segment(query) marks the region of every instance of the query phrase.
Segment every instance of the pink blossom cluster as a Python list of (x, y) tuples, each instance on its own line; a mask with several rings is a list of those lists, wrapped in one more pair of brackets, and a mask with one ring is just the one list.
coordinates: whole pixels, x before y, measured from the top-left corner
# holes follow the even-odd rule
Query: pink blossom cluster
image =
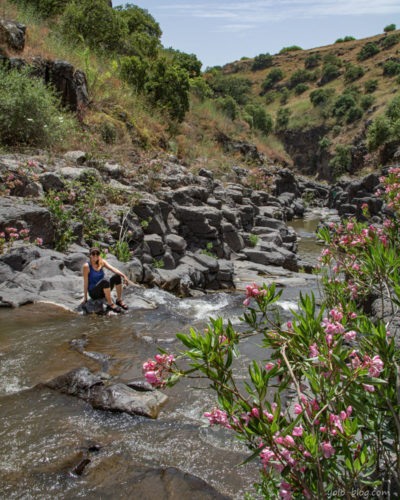
[(267, 293), (265, 289), (260, 289), (260, 287), (256, 284), (254, 283), (251, 285), (246, 286), (246, 298), (243, 303), (243, 305), (248, 306), (250, 303), (250, 299), (253, 298), (257, 299), (266, 295), (266, 293)]
[(167, 376), (171, 371), (172, 364), (174, 363), (175, 359), (173, 355), (161, 354), (163, 355), (156, 355), (154, 360), (150, 359), (143, 364), (143, 371), (146, 381), (150, 383), (152, 386), (157, 387), (165, 386), (165, 383)]
[(219, 425), (224, 426), (222, 427), (232, 428), (229, 423), (228, 417), (227, 413), (223, 410), (222, 410), (217, 407), (215, 407), (209, 412), (205, 412), (204, 415), (209, 421), (210, 425), (218, 424)]

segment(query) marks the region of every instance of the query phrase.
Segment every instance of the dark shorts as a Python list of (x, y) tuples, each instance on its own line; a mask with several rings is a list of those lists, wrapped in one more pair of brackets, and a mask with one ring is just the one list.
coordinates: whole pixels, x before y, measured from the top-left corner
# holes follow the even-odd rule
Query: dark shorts
[(104, 289), (110, 288), (112, 290), (114, 286), (123, 283), (120, 275), (115, 274), (109, 279), (105, 278), (98, 282), (89, 292), (90, 297), (95, 300), (100, 299), (105, 297), (104, 293)]

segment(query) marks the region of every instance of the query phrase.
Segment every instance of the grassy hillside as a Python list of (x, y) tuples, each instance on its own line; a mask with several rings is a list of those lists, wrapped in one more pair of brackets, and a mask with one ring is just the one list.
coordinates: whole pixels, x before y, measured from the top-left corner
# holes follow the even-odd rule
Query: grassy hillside
[[(343, 173), (355, 173), (376, 167), (382, 161), (382, 150), (400, 142), (400, 127), (396, 126), (397, 115), (392, 113), (385, 138), (373, 141), (366, 136), (372, 121), (385, 114), (388, 106), (400, 89), (400, 31), (394, 31), (360, 40), (351, 40), (309, 50), (290, 50), (279, 54), (234, 62), (223, 67), (212, 68), (201, 74), (196, 56), (164, 49), (159, 42), (161, 31), (154, 19), (142, 9), (117, 12), (107, 6), (108, 12), (124, 23), (122, 41), (111, 38), (98, 39), (102, 25), (91, 31), (76, 22), (77, 30), (66, 30), (62, 27), (78, 17), (84, 7), (80, 3), (43, 0), (41, 5), (52, 6), (51, 16), (39, 16), (34, 4), (37, 0), (21, 0), (14, 2), (0, 0), (0, 17), (21, 21), (27, 25), (26, 44), (22, 55), (6, 50), (8, 56), (22, 57), (29, 61), (38, 56), (48, 59), (65, 59), (85, 72), (88, 82), (90, 102), (88, 108), (72, 118), (69, 134), (63, 134), (63, 141), (53, 145), (54, 150), (84, 148), (94, 155), (116, 158), (127, 163), (135, 152), (168, 151), (195, 168), (203, 166), (222, 173), (234, 162), (250, 162), (238, 154), (229, 153), (219, 139), (221, 134), (237, 141), (251, 142), (272, 162), (288, 165), (314, 176), (330, 179)], [(138, 15), (146, 25), (144, 31), (137, 31)], [(354, 148), (359, 149), (356, 162), (354, 158)], [(380, 128), (374, 135), (384, 135)], [(3, 141), (3, 147), (11, 147)]]

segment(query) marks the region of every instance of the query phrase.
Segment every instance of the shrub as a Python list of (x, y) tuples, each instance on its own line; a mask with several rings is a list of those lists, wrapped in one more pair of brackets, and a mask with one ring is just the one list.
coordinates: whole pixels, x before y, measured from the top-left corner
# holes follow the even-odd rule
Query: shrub
[(372, 57), (378, 53), (380, 52), (380, 50), (377, 44), (373, 42), (367, 42), (362, 48), (357, 57), (358, 60), (362, 61)]
[(363, 109), (361, 107), (357, 106), (353, 106), (349, 108), (349, 109), (346, 116), (346, 123), (350, 124), (358, 120), (362, 117), (363, 113)]
[(66, 113), (61, 111), (59, 99), (56, 93), (39, 79), (33, 76), (30, 69), (26, 67), (20, 70), (14, 69), (7, 70), (0, 64), (0, 143), (7, 145), (21, 144), (35, 146), (51, 146), (63, 140), (75, 127), (75, 123), (72, 117)]
[(387, 49), (398, 43), (400, 39), (400, 36), (397, 34), (392, 34), (388, 36), (382, 41), (382, 47), (385, 49)]
[(339, 77), (340, 75), (339, 67), (333, 64), (329, 63), (323, 66), (322, 73), (321, 83), (325, 84)]
[(200, 101), (204, 101), (207, 97), (208, 98), (212, 96), (212, 91), (210, 87), (202, 76), (198, 76), (200, 77), (192, 78), (190, 80), (190, 89), (191, 93), (197, 97)]
[(368, 110), (373, 104), (376, 100), (376, 99), (373, 95), (369, 94), (361, 97), (360, 101), (360, 105), (364, 110)]
[(273, 61), (273, 57), (268, 53), (264, 53), (266, 54), (260, 54), (254, 57), (253, 63), (251, 67), (251, 71), (255, 71), (260, 70), (267, 68), (271, 66)]
[(286, 129), (289, 123), (290, 115), (291, 115), (291, 111), (290, 109), (285, 107), (281, 107), (278, 111), (276, 116), (275, 129), (276, 131), (280, 131)]
[(234, 120), (238, 117), (239, 113), (239, 108), (235, 100), (230, 96), (216, 98), (215, 103), (218, 109), (219, 109), (227, 116), (233, 121)]
[(168, 112), (171, 118), (179, 121), (183, 120), (186, 112), (189, 108), (189, 80), (188, 73), (181, 67), (169, 64), (167, 60), (161, 58), (156, 60), (151, 69), (151, 75), (144, 89), (148, 94), (151, 100), (160, 107)]
[(83, 40), (92, 50), (111, 52), (121, 50), (128, 35), (128, 27), (117, 11), (113, 10), (104, 0), (74, 0), (68, 3), (59, 21), (58, 27), (64, 38), (73, 43)]
[(391, 124), (389, 118), (383, 115), (380, 115), (374, 120), (368, 129), (367, 136), (367, 146), (370, 151), (376, 150), (379, 146), (386, 142), (386, 140), (390, 137), (391, 129)]
[(327, 137), (325, 136), (318, 141), (318, 145), (321, 150), (323, 150), (328, 149), (331, 144), (331, 140)]
[(279, 54), (281, 54), (293, 51), (299, 51), (303, 50), (302, 48), (296, 45), (291, 45), (293, 46), (284, 47), (280, 50)]
[(314, 107), (326, 104), (334, 93), (336, 91), (333, 89), (316, 89), (310, 93), (310, 100)]
[(314, 74), (309, 71), (303, 69), (299, 69), (292, 74), (289, 81), (289, 84), (291, 88), (295, 87), (297, 84), (302, 83), (313, 80), (314, 78)]
[(17, 3), (25, 7), (34, 7), (35, 12), (39, 13), (40, 16), (45, 18), (52, 17), (62, 13), (67, 3), (63, 0), (18, 0), (14, 3)]
[(321, 59), (321, 55), (318, 53), (314, 53), (316, 54), (311, 54), (306, 57), (304, 63), (305, 69), (312, 69), (318, 66), (319, 66)]
[(393, 122), (399, 119), (400, 119), (400, 95), (397, 95), (387, 106), (385, 111), (386, 117), (387, 115), (392, 122)]
[(271, 134), (273, 127), (273, 121), (272, 117), (268, 114), (263, 106), (254, 104), (250, 104), (245, 107), (245, 111), (252, 119), (252, 126), (249, 122), (249, 125), (261, 131), (266, 135)]
[(342, 127), (339, 125), (335, 125), (332, 129), (332, 133), (334, 137), (336, 137), (341, 133)]
[(384, 63), (383, 68), (383, 75), (388, 76), (394, 76), (400, 74), (400, 63), (396, 62), (392, 60), (389, 60)]
[(164, 52), (171, 57), (172, 63), (186, 70), (190, 78), (194, 78), (200, 76), (201, 72), (202, 63), (195, 54), (190, 54), (174, 49), (170, 48), (164, 51)]
[(351, 94), (346, 94), (344, 93), (337, 97), (333, 104), (332, 109), (332, 115), (338, 118), (343, 117), (347, 112), (351, 108), (355, 106), (356, 102), (354, 98)]
[(364, 82), (364, 88), (366, 93), (372, 93), (377, 89), (378, 85), (378, 79), (370, 79)]
[(217, 95), (226, 96), (231, 96), (238, 104), (243, 105), (247, 103), (249, 99), (249, 95), (251, 86), (251, 81), (247, 78), (235, 75), (225, 76), (218, 74), (214, 79), (210, 81), (210, 85), (213, 89)]
[(309, 85), (308, 85), (305, 83), (301, 83), (297, 84), (294, 90), (296, 95), (299, 95), (303, 93), (309, 89)]
[(284, 74), (281, 68), (277, 67), (279, 68), (274, 68), (269, 72), (264, 80), (261, 85), (262, 88), (264, 92), (271, 89), (274, 85), (277, 82), (283, 79), (284, 78)]
[(331, 53), (324, 55), (323, 60), (324, 64), (331, 64), (336, 66), (340, 68), (343, 64), (341, 59), (339, 57), (332, 53)]
[(137, 57), (137, 56), (126, 56), (121, 58), (120, 63), (120, 72), (121, 78), (131, 85), (139, 92), (143, 91), (148, 80), (150, 65), (147, 59)]
[(396, 25), (394, 24), (389, 24), (391, 25), (387, 25), (384, 29), (384, 31), (385, 33), (396, 30)]
[(276, 95), (277, 95), (276, 92), (268, 92), (265, 96), (265, 100), (266, 104), (272, 104), (270, 103), (274, 102)]
[(356, 39), (352, 36), (345, 36), (344, 38), (340, 38), (335, 41), (335, 43), (340, 43), (347, 42), (355, 40)]
[(346, 70), (344, 74), (344, 78), (346, 83), (349, 83), (354, 81), (360, 78), (365, 75), (364, 69), (360, 66), (356, 66), (350, 63), (346, 66)]
[(350, 146), (337, 145), (335, 149), (335, 155), (332, 159), (329, 164), (330, 167), (333, 168), (335, 177), (338, 177), (344, 173), (349, 171), (351, 166), (351, 150)]
[(280, 103), (282, 104), (286, 104), (288, 100), (289, 96), (289, 89), (288, 91), (287, 87), (282, 87), (280, 90)]

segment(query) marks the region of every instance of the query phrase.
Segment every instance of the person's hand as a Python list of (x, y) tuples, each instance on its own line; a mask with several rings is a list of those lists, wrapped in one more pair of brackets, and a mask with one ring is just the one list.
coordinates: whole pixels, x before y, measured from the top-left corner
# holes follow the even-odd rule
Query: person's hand
[(124, 283), (127, 287), (129, 285), (129, 281), (127, 277), (124, 275), (122, 277), (124, 281)]
[(83, 302), (82, 300), (81, 305), (85, 305), (87, 301), (87, 299), (83, 299)]

